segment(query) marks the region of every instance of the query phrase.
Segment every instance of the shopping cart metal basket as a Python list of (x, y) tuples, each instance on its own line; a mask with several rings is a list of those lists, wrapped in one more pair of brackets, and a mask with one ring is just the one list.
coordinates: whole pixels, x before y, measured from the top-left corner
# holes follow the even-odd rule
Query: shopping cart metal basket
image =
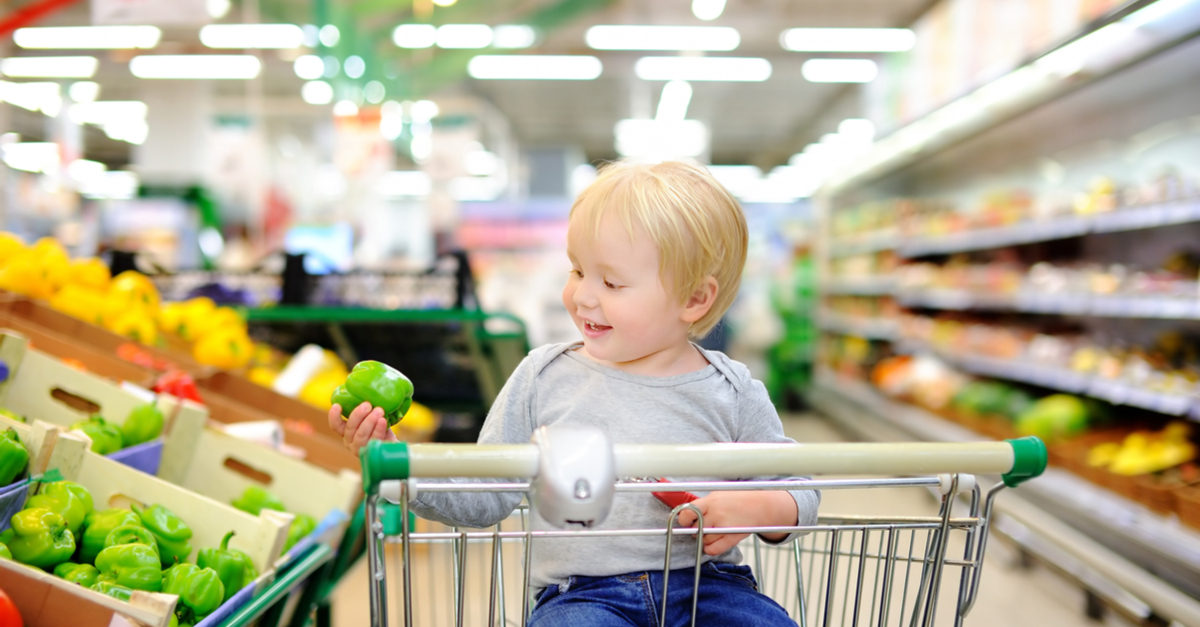
[[(1046, 464), (1045, 446), (1034, 437), (1000, 442), (962, 443), (897, 443), (646, 445), (612, 445), (613, 470), (618, 477), (720, 477), (724, 480), (658, 483), (630, 480), (615, 481), (614, 491), (797, 490), (925, 489), (940, 495), (940, 513), (930, 517), (821, 516), (817, 525), (800, 527), (714, 528), (676, 526), (676, 516), (691, 504), (680, 504), (658, 529), (601, 530), (582, 528), (533, 528), (530, 509), (542, 506), (545, 476), (562, 470), (546, 467), (547, 450), (536, 444), (516, 446), (370, 443), (361, 453), (371, 533), (368, 548), (372, 625), (402, 624), (406, 626), (525, 625), (533, 602), (529, 581), (533, 544), (545, 538), (621, 535), (659, 535), (667, 544), (678, 536), (711, 533), (757, 533), (803, 532), (797, 539), (782, 545), (769, 545), (754, 535), (740, 545), (763, 591), (786, 609), (798, 625), (962, 625), (979, 590), (993, 501), (1003, 489), (1040, 475)], [(507, 520), (489, 529), (449, 528), (410, 516), (407, 503), (415, 482), (417, 491), (518, 491), (528, 498)], [(740, 476), (868, 475), (872, 478), (815, 478), (803, 481), (737, 481)], [(664, 571), (663, 600), (669, 585), (693, 585), (691, 625), (695, 625), (695, 581), (672, 581)], [(975, 480), (975, 474), (1001, 474), (1001, 481), (985, 490)], [(394, 590), (388, 590), (388, 563), (399, 576)]]

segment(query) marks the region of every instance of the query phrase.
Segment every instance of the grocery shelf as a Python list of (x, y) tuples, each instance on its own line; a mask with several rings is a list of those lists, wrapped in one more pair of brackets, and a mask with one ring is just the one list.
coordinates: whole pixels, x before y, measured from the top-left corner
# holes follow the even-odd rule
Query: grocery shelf
[(897, 302), (905, 307), (952, 310), (1006, 311), (1027, 313), (1073, 315), (1104, 317), (1200, 320), (1200, 287), (1195, 295), (1186, 297), (1074, 294), (1044, 294), (1023, 292), (1007, 295), (983, 294), (966, 290), (899, 290), (895, 293)]
[[(1080, 562), (1101, 573), (1149, 605), (1157, 616), (1185, 624), (1200, 624), (1200, 533), (1182, 526), (1175, 517), (1166, 517), (1062, 469), (1050, 467), (1044, 475), (997, 499), (996, 508), (1001, 515), (1014, 514), (1033, 532), (1050, 539)], [(986, 438), (920, 408), (888, 398), (865, 383), (840, 378), (827, 370), (818, 369), (809, 396), (810, 403), (829, 417), (867, 439), (913, 439), (931, 441), (978, 441)]]
[(841, 257), (857, 255), (896, 249), (900, 242), (899, 234), (894, 231), (883, 231), (844, 241), (834, 241), (829, 248), (830, 257)]
[(875, 319), (863, 319), (827, 311), (822, 311), (817, 313), (817, 326), (825, 331), (871, 339), (894, 341), (898, 338), (898, 328), (894, 321)]
[(846, 295), (879, 296), (892, 294), (896, 287), (896, 281), (894, 277), (884, 276), (866, 278), (834, 280), (821, 284), (819, 289), (823, 293), (829, 295)]
[(1057, 240), (1089, 234), (1138, 230), (1182, 224), (1200, 221), (1200, 200), (1193, 198), (1141, 206), (1124, 208), (1107, 213), (1088, 215), (1075, 215), (1037, 221), (1024, 222), (998, 228), (980, 229), (945, 235), (907, 238), (896, 248), (899, 255), (908, 258), (973, 251)]
[(1136, 407), (1178, 417), (1188, 417), (1194, 420), (1200, 420), (1200, 397), (1183, 394), (1175, 394), (1153, 391), (1140, 386), (1079, 373), (1055, 366), (1049, 366), (1030, 360), (1011, 360), (975, 355), (954, 354), (941, 351), (922, 343), (906, 340), (898, 343), (897, 348), (904, 352), (928, 352), (969, 373), (1031, 384), (1065, 392), (1085, 395), (1115, 404)]

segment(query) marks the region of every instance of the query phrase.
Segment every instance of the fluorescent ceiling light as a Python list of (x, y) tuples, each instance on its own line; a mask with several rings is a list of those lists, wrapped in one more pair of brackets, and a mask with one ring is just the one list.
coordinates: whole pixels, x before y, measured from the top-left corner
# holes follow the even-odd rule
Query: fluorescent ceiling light
[(79, 193), (85, 197), (95, 199), (130, 199), (135, 197), (139, 184), (138, 176), (133, 172), (121, 170), (104, 172), (103, 175), (87, 181), (79, 186)]
[(289, 24), (210, 24), (201, 28), (199, 35), (202, 43), (211, 48), (256, 49), (287, 49), (301, 47), (304, 42), (304, 33), (300, 26)]
[(356, 104), (349, 100), (340, 100), (334, 105), (333, 112), (333, 116), (344, 117), (355, 116), (358, 114), (359, 110)]
[(303, 55), (294, 60), (293, 67), (295, 73), (299, 78), (307, 80), (314, 80), (322, 77), (325, 71), (325, 65), (322, 59), (315, 55)]
[(0, 64), (0, 69), (5, 75), (15, 77), (76, 78), (91, 78), (96, 72), (98, 65), (98, 61), (95, 57), (87, 56), (65, 56), (61, 57), (13, 57), (4, 59)]
[(693, 0), (692, 5), (692, 13), (699, 19), (709, 21), (718, 18), (722, 13), (726, 4), (726, 0)]
[(385, 173), (381, 176), (377, 185), (377, 190), (380, 195), (387, 198), (412, 197), (425, 197), (432, 191), (432, 183), (428, 174), (421, 171), (392, 171)]
[(536, 41), (537, 36), (535, 31), (532, 27), (524, 25), (500, 25), (493, 29), (494, 38), (492, 44), (495, 48), (510, 49), (521, 49), (531, 47)]
[(42, 111), (48, 114), (56, 114), (61, 109), (62, 101), (60, 86), (55, 82), (25, 82), (21, 83), (4, 81), (0, 81), (0, 102), (6, 102), (30, 111)]
[(493, 33), (490, 26), (483, 24), (447, 24), (438, 27), (436, 34), (436, 45), (442, 48), (451, 49), (476, 49), (490, 46), (493, 40)]
[(427, 123), (438, 116), (440, 112), (438, 105), (434, 102), (430, 100), (420, 100), (411, 104), (410, 109), (410, 116), (413, 122), (418, 123)]
[(468, 65), (468, 72), (473, 78), (480, 79), (539, 80), (593, 80), (602, 73), (602, 63), (597, 57), (584, 55), (480, 55), (471, 59)]
[(71, 84), (68, 90), (68, 94), (72, 101), (78, 103), (85, 103), (95, 101), (99, 95), (100, 87), (98, 83), (90, 81), (79, 81)]
[(635, 63), (635, 72), (638, 77), (644, 80), (737, 81), (760, 82), (770, 77), (772, 70), (770, 62), (762, 58), (732, 57), (662, 57), (643, 57)]
[(456, 177), (450, 180), (447, 187), (450, 195), (455, 201), (471, 201), (482, 202), (495, 200), (504, 192), (504, 181), (496, 177), (468, 177)]
[(810, 82), (827, 83), (864, 83), (871, 82), (877, 76), (878, 70), (874, 61), (866, 59), (810, 59), (803, 64), (801, 69), (803, 77)]
[(731, 193), (735, 196), (740, 197), (744, 191), (752, 188), (762, 177), (762, 169), (752, 165), (712, 165), (707, 168), (715, 179)]
[(148, 112), (148, 106), (142, 101), (97, 101), (96, 102), (78, 103), (71, 105), (69, 109), (69, 115), (71, 120), (78, 124), (89, 124), (102, 125), (129, 120), (145, 120)]
[(365, 72), (366, 67), (365, 62), (359, 55), (352, 55), (345, 60), (342, 68), (348, 77), (353, 78), (360, 78)]
[(257, 77), (262, 68), (261, 62), (253, 55), (141, 55), (133, 58), (129, 64), (130, 72), (138, 78), (149, 79), (250, 79)]
[(301, 89), (301, 97), (307, 104), (322, 105), (329, 104), (333, 98), (333, 89), (331, 85), (324, 81), (309, 81), (304, 84)]
[(740, 36), (737, 30), (731, 27), (685, 26), (600, 25), (588, 29), (585, 36), (586, 43), (591, 48), (605, 50), (672, 50), (695, 51), (728, 51), (736, 49), (740, 43)]
[(58, 144), (52, 142), (21, 142), (3, 145), (3, 161), (10, 167), (14, 169), (31, 172), (43, 172), (57, 170), (60, 161)]
[(437, 38), (437, 28), (429, 24), (402, 24), (393, 29), (393, 42), (400, 48), (419, 49), (432, 47), (435, 43)]
[(802, 52), (899, 52), (911, 50), (915, 44), (916, 39), (913, 31), (901, 28), (794, 28), (783, 31), (780, 37), (781, 46), (786, 50)]
[(498, 156), (491, 152), (486, 150), (479, 149), (467, 152), (464, 156), (463, 160), (464, 168), (468, 174), (476, 176), (489, 176), (497, 172), (500, 168), (501, 162)]
[(318, 34), (318, 40), (323, 46), (332, 48), (338, 44), (340, 40), (340, 30), (334, 25), (330, 24), (326, 24), (319, 29)]
[(660, 121), (676, 121), (685, 119), (688, 106), (692, 97), (693, 91), (690, 85), (685, 81), (674, 80), (666, 83), (662, 91), (655, 118)]
[(664, 121), (637, 119), (625, 119), (618, 122), (615, 128), (615, 148), (620, 155), (648, 160), (658, 160), (682, 157), (694, 157), (703, 154), (708, 145), (708, 130), (702, 122), (695, 120)]
[(37, 27), (17, 29), (13, 34), (14, 43), (21, 48), (32, 49), (144, 49), (154, 48), (159, 42), (162, 34), (160, 29), (154, 26), (77, 26), (75, 27)]

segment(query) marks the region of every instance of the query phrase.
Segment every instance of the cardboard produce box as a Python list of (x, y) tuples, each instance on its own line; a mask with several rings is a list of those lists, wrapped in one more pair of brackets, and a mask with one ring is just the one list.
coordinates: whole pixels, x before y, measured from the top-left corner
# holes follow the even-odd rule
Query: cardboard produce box
[(36, 568), (32, 568), (9, 560), (0, 559), (0, 586), (14, 602), (26, 627), (167, 627), (178, 597), (157, 593), (135, 591), (128, 603), (66, 581)]

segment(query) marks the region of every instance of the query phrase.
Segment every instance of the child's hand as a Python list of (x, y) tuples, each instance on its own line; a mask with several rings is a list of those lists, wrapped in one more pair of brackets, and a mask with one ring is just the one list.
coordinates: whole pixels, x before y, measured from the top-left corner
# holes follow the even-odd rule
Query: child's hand
[[(703, 516), (705, 528), (725, 527), (792, 526), (797, 524), (798, 512), (794, 498), (786, 491), (718, 491), (696, 500), (692, 504), (699, 508)], [(735, 546), (750, 534), (723, 534), (706, 532), (704, 536), (704, 551), (707, 555), (714, 556), (722, 554)], [(696, 524), (697, 518), (691, 510), (685, 509), (678, 515), (679, 524), (690, 527)], [(763, 534), (764, 539), (771, 541), (782, 540), (787, 534)]]
[(368, 402), (364, 402), (352, 410), (348, 419), (342, 419), (340, 405), (335, 404), (329, 409), (328, 418), (330, 426), (342, 439), (345, 446), (357, 456), (359, 451), (370, 440), (375, 439), (391, 442), (398, 441), (395, 435), (388, 427), (382, 408), (373, 408)]

